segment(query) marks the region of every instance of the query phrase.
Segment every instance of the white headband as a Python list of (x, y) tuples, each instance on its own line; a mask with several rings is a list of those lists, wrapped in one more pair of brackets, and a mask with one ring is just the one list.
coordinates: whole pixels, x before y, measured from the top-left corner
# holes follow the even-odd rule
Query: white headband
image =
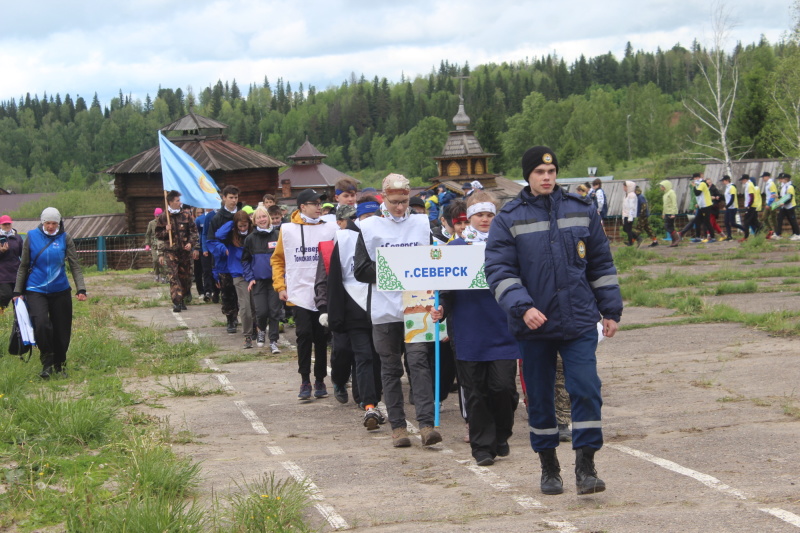
[(496, 215), (496, 207), (494, 203), (488, 202), (481, 202), (470, 205), (467, 209), (467, 219), (478, 213), (489, 212)]

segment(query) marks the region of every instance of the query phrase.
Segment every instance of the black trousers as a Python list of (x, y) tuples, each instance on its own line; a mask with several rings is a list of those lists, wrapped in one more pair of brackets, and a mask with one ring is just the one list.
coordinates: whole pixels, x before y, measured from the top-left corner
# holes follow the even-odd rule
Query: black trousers
[[(456, 378), (456, 362), (454, 353), (450, 342), (440, 342), (440, 396), (439, 401), (441, 402), (447, 399), (451, 388)], [(435, 392), (435, 343), (429, 343), (428, 355), (428, 359)]]
[(724, 220), (726, 229), (726, 233), (728, 237), (732, 237), (732, 228), (736, 228), (744, 231), (744, 228), (740, 225), (736, 223), (736, 218), (737, 210), (732, 208), (728, 208), (725, 212), (725, 218)]
[(633, 221), (627, 220), (623, 220), (623, 231), (627, 234), (628, 238), (628, 244), (632, 244), (633, 240), (638, 239), (639, 235), (638, 233), (634, 231), (633, 226)]
[(372, 329), (351, 329), (345, 333), (333, 332), (333, 350), (331, 356), (331, 379), (335, 385), (344, 386), (352, 371), (353, 378), (352, 385), (353, 399), (359, 403), (362, 407), (368, 405), (376, 405), (380, 400), (382, 392), (382, 383), (380, 369), (380, 358), (373, 346)]
[(67, 290), (55, 293), (47, 294), (29, 291), (25, 295), (37, 345), (40, 352), (40, 359), (43, 366), (53, 365), (60, 367), (65, 363), (67, 351), (70, 345), (72, 320), (72, 301), (71, 288)]
[(210, 253), (207, 255), (201, 254), (200, 259), (202, 264), (203, 280), (203, 290), (201, 295), (205, 293), (219, 294), (220, 290), (215, 284), (213, 276), (213, 257)]
[(696, 221), (698, 229), (700, 232), (700, 238), (704, 238), (708, 234), (712, 240), (715, 238), (715, 232), (710, 222), (711, 211), (714, 208), (710, 207), (706, 207), (698, 209), (697, 221)]
[(751, 226), (754, 230), (754, 234), (758, 233), (761, 227), (760, 221), (759, 223), (758, 218), (758, 213), (754, 207), (749, 207), (746, 211), (742, 223), (744, 227), (745, 238), (749, 237)]
[(348, 332), (332, 332), (331, 368), (331, 382), (343, 388), (352, 374), (355, 367), (355, 358)]
[(779, 208), (777, 214), (777, 220), (775, 232), (779, 237), (782, 232), (784, 218), (787, 218), (791, 226), (793, 235), (797, 235), (800, 234), (800, 227), (798, 227), (798, 223), (796, 217), (795, 209), (794, 207), (787, 209)]
[(0, 308), (7, 308), (11, 300), (13, 295), (13, 291), (15, 283), (12, 282), (8, 283), (0, 283)]
[(515, 410), (519, 401), (519, 396), (516, 389), (516, 380), (517, 360), (473, 361), (457, 360), (457, 364), (459, 379), (466, 393), (466, 406), (469, 417), (469, 434), (473, 457), (486, 453), (496, 456), (497, 444), (507, 442), (512, 434)]
[(218, 276), (219, 280), (221, 307), (222, 314), (229, 318), (237, 318), (239, 310), (238, 299), (232, 277), (229, 273), (220, 273)]
[(327, 376), (327, 336), (324, 328), (319, 322), (320, 312), (306, 309), (301, 307), (295, 306), (293, 310), (296, 328), (298, 360), (298, 370), (303, 380), (309, 379), (311, 372), (311, 363), (312, 349), (314, 354), (314, 375), (316, 380), (321, 381)]
[(279, 338), (279, 324), (283, 303), (280, 299), (278, 294), (273, 288), (272, 279), (258, 279), (251, 289), (251, 296), (255, 306), (255, 320), (257, 328), (262, 331), (266, 331), (269, 325), (269, 338), (270, 342), (277, 342)]
[(193, 265), (195, 286), (200, 297), (204, 296), (204, 290), (205, 286), (204, 281), (204, 268), (202, 262), (202, 254), (201, 258), (193, 261)]

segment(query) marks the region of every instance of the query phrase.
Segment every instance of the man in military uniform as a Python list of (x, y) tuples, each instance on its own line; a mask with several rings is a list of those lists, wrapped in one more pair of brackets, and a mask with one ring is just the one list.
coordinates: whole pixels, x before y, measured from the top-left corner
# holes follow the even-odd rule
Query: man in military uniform
[(155, 235), (155, 230), (159, 215), (164, 211), (160, 208), (156, 208), (154, 212), (154, 217), (148, 224), (145, 234), (145, 250), (151, 253), (153, 264), (153, 271), (156, 283), (161, 283), (165, 281), (161, 274), (161, 266), (159, 260), (159, 242)]
[(192, 267), (192, 260), (199, 258), (199, 241), (196, 225), (190, 209), (182, 207), (180, 192), (172, 190), (167, 195), (168, 211), (159, 215), (156, 227), (156, 236), (162, 243), (160, 261), (166, 268), (169, 274), (170, 294), (173, 305), (173, 312), (177, 313), (187, 309), (184, 300), (191, 290)]

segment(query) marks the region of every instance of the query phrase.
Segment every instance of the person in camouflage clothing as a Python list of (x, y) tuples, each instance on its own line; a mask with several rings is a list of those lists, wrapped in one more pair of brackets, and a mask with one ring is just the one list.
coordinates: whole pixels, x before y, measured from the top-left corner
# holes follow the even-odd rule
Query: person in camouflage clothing
[(156, 208), (154, 212), (154, 217), (148, 224), (145, 234), (145, 250), (151, 253), (153, 264), (153, 272), (156, 282), (160, 283), (164, 281), (159, 260), (159, 242), (155, 235), (155, 230), (159, 215), (164, 211), (160, 208)]
[(161, 264), (166, 267), (169, 274), (170, 294), (173, 305), (173, 312), (177, 313), (187, 309), (185, 303), (185, 298), (190, 294), (192, 274), (192, 261), (199, 256), (199, 242), (197, 230), (191, 210), (182, 206), (180, 192), (172, 190), (167, 195), (168, 211), (159, 215), (156, 226), (156, 236), (161, 242)]

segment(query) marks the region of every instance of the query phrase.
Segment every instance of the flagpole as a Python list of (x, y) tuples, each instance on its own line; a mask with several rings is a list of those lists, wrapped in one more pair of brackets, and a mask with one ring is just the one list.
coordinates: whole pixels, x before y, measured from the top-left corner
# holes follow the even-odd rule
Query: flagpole
[(169, 211), (169, 205), (167, 199), (167, 194), (168, 194), (166, 190), (164, 190), (165, 211), (167, 222), (167, 226), (171, 227), (168, 230), (170, 249), (173, 247), (173, 241), (172, 237), (171, 226)]

